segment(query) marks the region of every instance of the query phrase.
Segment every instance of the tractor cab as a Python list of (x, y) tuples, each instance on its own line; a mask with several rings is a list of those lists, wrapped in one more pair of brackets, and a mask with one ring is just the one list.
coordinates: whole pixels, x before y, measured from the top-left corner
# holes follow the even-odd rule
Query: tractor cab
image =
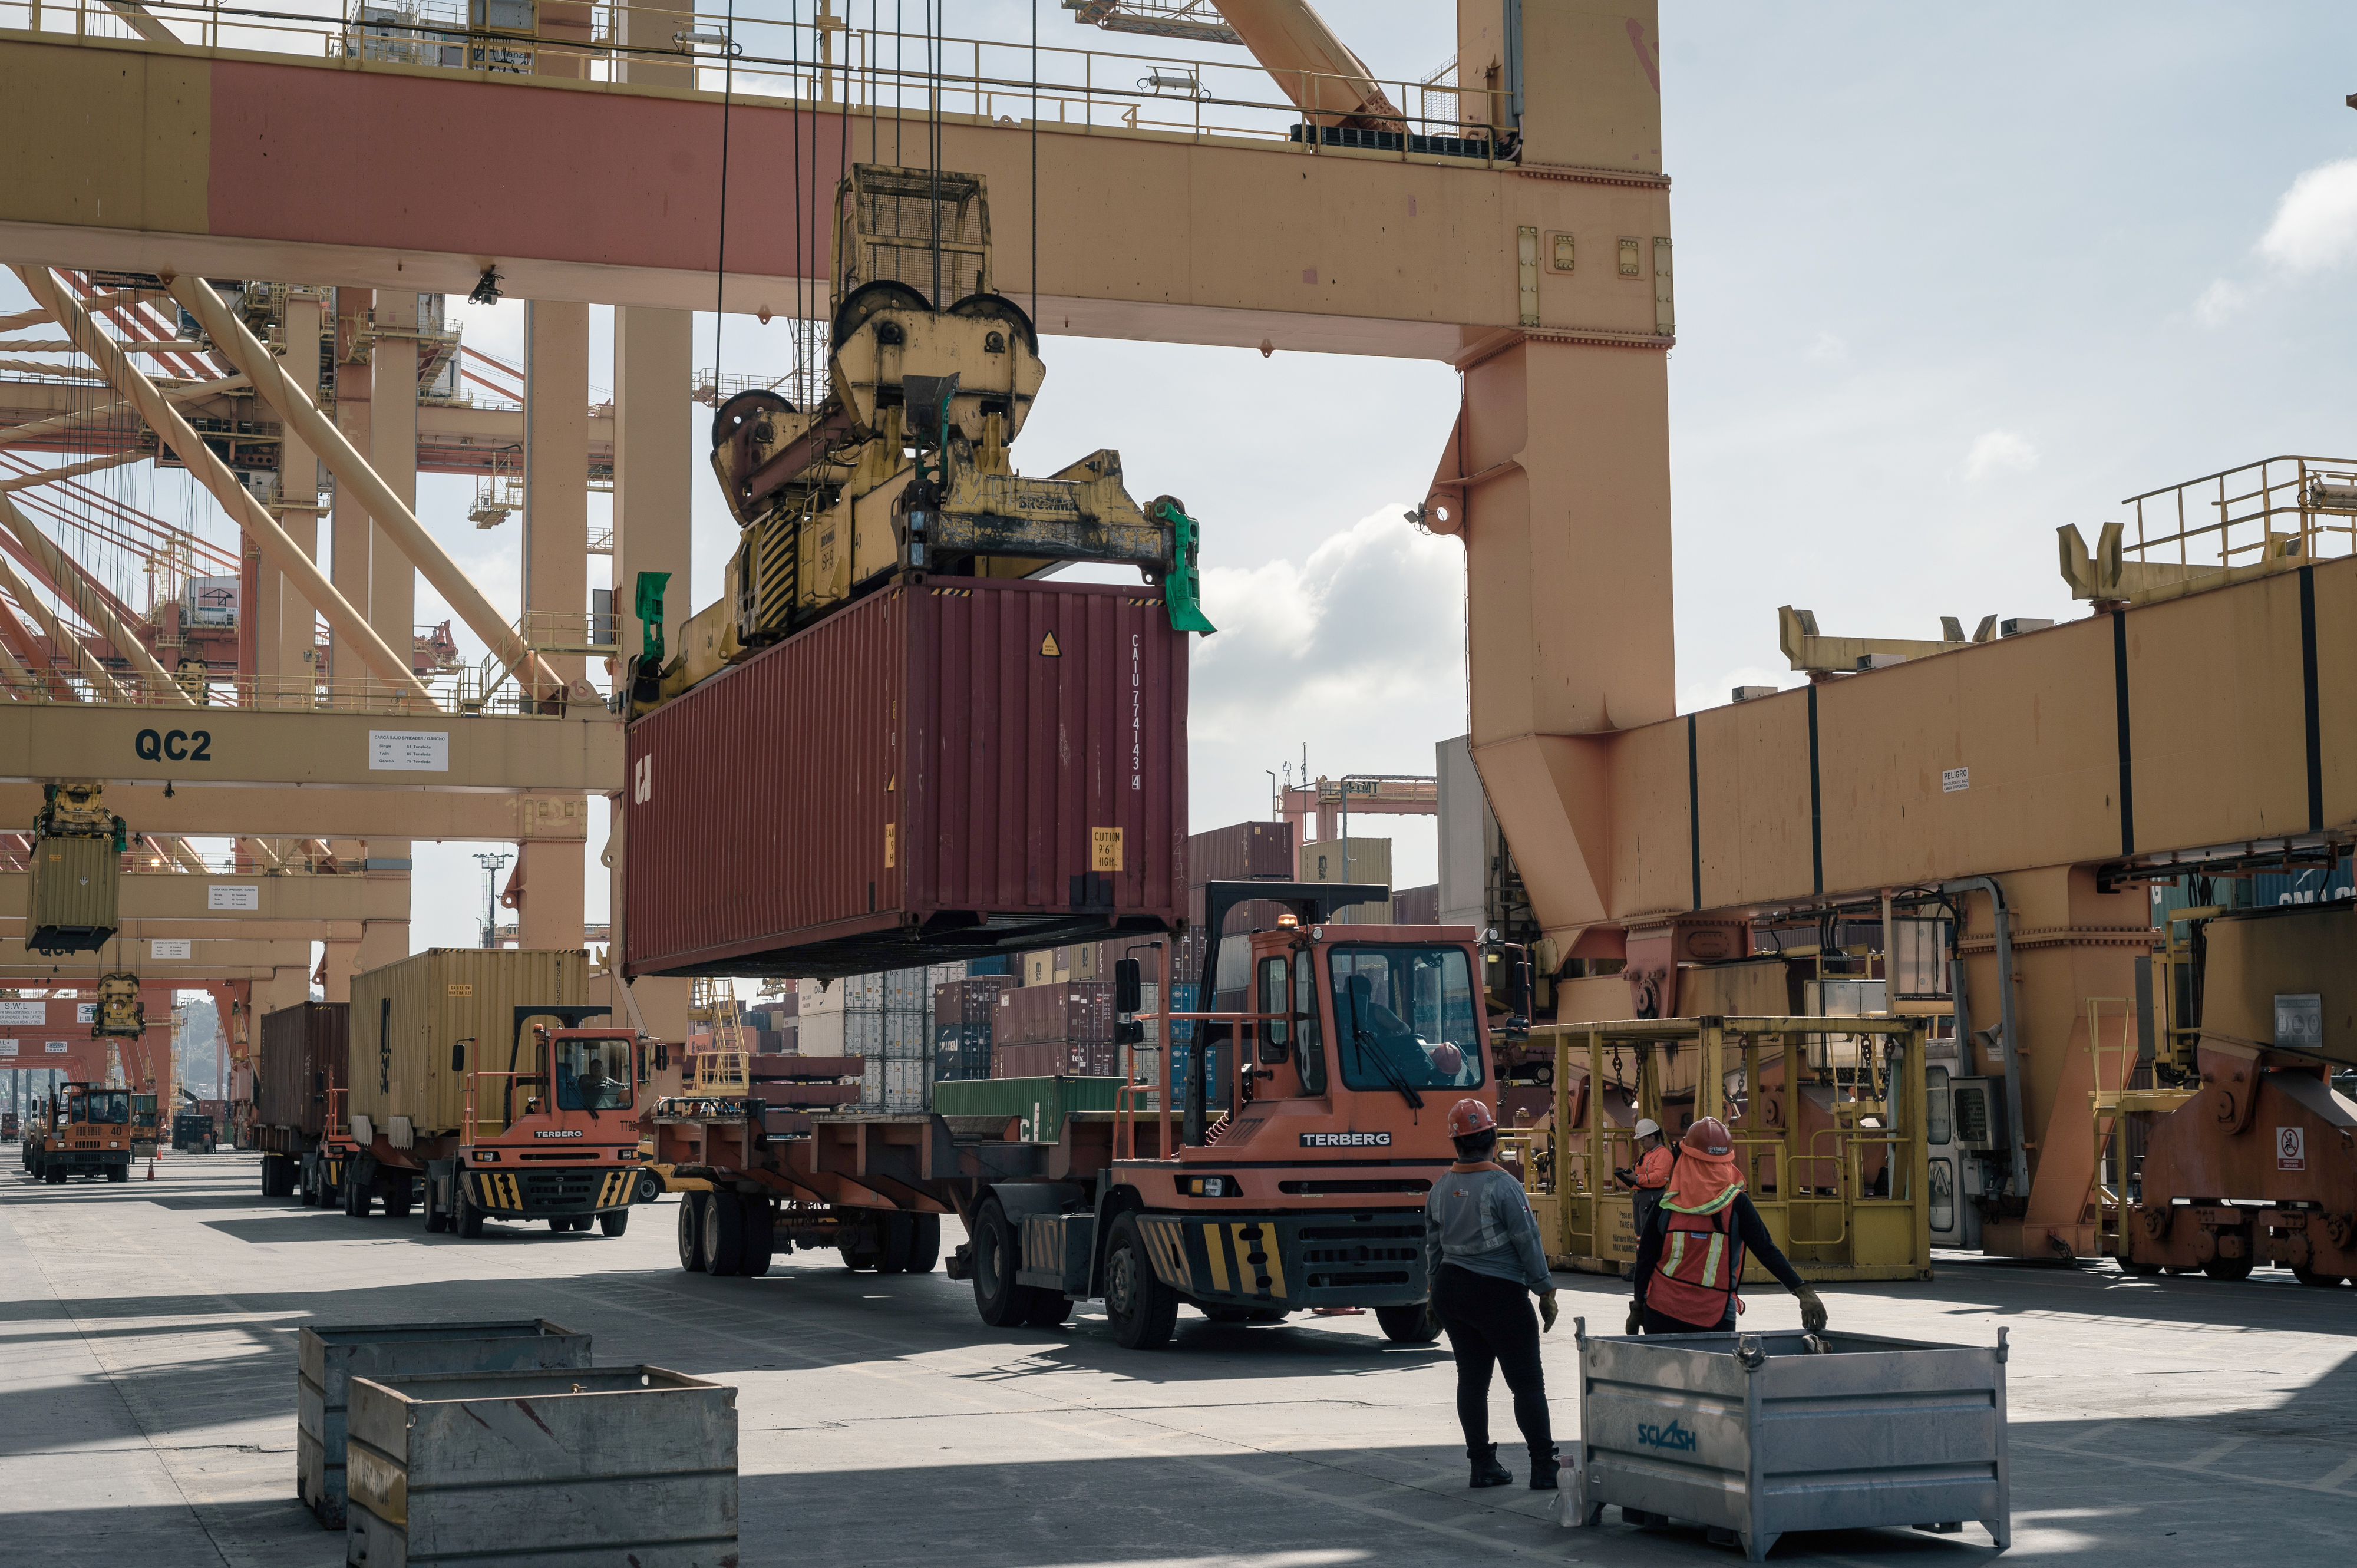
[(586, 1230), (595, 1218), (608, 1236), (621, 1235), (633, 1197), (640, 1154), (636, 1112), (640, 1045), (628, 1026), (583, 1027), (585, 1020), (610, 1013), (606, 1005), (517, 1005), (504, 1067), (481, 1062), (476, 1041), (455, 1044), (452, 1069), (466, 1071), (465, 1107), (454, 1157), (427, 1164), (427, 1229), (479, 1235), (484, 1219), (545, 1219), (555, 1229)]

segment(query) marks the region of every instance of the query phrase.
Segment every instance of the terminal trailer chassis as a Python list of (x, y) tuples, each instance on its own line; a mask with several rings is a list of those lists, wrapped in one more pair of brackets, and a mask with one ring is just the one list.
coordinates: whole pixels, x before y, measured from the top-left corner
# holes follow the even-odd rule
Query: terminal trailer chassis
[[(1157, 1054), (1159, 1082), (1045, 1079), (936, 1084), (936, 1111), (914, 1115), (834, 1112), (787, 1085), (664, 1100), (652, 1109), (653, 1165), (684, 1197), (680, 1219), (680, 1262), (693, 1272), (759, 1275), (781, 1244), (837, 1247), (850, 1267), (926, 1273), (939, 1259), (942, 1216), (955, 1213), (970, 1238), (947, 1262), (952, 1277), (972, 1281), (980, 1315), (994, 1326), (1060, 1324), (1075, 1299), (1102, 1298), (1118, 1340), (1135, 1349), (1167, 1344), (1182, 1302), (1221, 1321), (1269, 1320), (1316, 1307), (1370, 1307), (1393, 1340), (1428, 1342), (1440, 1326), (1426, 1298), (1423, 1250), (1425, 1196), (1455, 1157), (1445, 1126), (1448, 1108), (1463, 1097), (1495, 1102), (1478, 950), (1469, 928), (1324, 926), (1334, 907), (1366, 901), (1381, 890), (1340, 885), (1212, 884), (1213, 905), (1264, 900), (1292, 911), (1276, 929), (1252, 934), (1249, 980), (1240, 1012), (1184, 1014), (1160, 1013), (1163, 1042), (1174, 1022), (1196, 1021), (1211, 1067), (1173, 1096), (1168, 1052)], [(1226, 1115), (1207, 1105), (1206, 1076), (1216, 1079)], [(770, 1113), (781, 1108), (789, 1130), (774, 1131)]]

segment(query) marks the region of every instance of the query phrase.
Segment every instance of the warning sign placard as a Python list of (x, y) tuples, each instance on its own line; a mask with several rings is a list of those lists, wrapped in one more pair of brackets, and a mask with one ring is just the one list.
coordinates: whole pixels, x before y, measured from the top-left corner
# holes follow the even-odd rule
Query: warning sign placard
[(2302, 1171), (2306, 1168), (2305, 1149), (2305, 1129), (2300, 1127), (2282, 1127), (2276, 1130), (2278, 1171)]

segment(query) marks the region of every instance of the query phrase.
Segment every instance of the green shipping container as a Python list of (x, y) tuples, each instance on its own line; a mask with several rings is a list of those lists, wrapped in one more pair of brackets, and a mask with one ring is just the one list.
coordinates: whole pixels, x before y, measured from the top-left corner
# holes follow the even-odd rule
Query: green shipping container
[[(960, 1121), (1003, 1122), (1010, 1118), (1022, 1120), (1021, 1138), (1033, 1143), (1052, 1144), (1060, 1140), (1064, 1118), (1072, 1112), (1114, 1112), (1116, 1093), (1125, 1081), (1120, 1078), (1058, 1076), (939, 1081), (932, 1086), (934, 1113)], [(974, 1124), (961, 1131), (981, 1132), (985, 1128)]]
[(118, 921), (121, 853), (110, 836), (51, 836), (35, 838), (32, 844), (27, 917), (27, 946), (44, 955), (98, 950), (114, 936)]
[[(353, 976), (348, 1021), (348, 1104), (350, 1114), (369, 1117), (371, 1132), (385, 1133), (398, 1148), (460, 1131), (469, 1070), (480, 1070), (479, 1116), (499, 1116), (508, 1079), (490, 1075), (509, 1071), (516, 1006), (581, 1004), (588, 959), (584, 950), (436, 949)], [(452, 1070), (452, 1046), (468, 1040), (464, 1070)], [(528, 1045), (515, 1070), (532, 1071)]]

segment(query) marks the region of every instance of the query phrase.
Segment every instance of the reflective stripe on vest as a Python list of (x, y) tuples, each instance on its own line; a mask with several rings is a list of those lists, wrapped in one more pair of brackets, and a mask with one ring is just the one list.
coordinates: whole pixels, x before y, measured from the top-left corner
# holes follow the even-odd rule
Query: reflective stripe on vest
[[(1655, 1312), (1686, 1324), (1714, 1328), (1724, 1320), (1731, 1299), (1740, 1312), (1739, 1295), (1744, 1251), (1735, 1232), (1734, 1204), (1729, 1204), (1710, 1215), (1696, 1215), (1665, 1210), (1668, 1233), (1663, 1255), (1647, 1287), (1645, 1305)], [(1706, 1235), (1708, 1246), (1688, 1246), (1689, 1236), (1698, 1241)]]

